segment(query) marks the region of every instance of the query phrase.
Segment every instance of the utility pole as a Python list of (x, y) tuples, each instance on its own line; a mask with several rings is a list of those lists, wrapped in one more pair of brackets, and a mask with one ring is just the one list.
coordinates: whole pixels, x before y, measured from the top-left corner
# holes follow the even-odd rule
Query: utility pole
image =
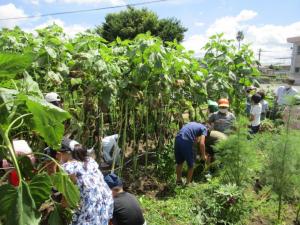
[(262, 50), (261, 47), (258, 51), (258, 63), (259, 61), (258, 70), (260, 67), (260, 63)]
[(258, 58), (259, 64), (261, 59), (261, 54), (262, 50), (261, 47), (258, 52)]
[(238, 50), (240, 50), (240, 45), (242, 40), (244, 40), (244, 35), (243, 31), (238, 31), (236, 37), (236, 38), (238, 42)]

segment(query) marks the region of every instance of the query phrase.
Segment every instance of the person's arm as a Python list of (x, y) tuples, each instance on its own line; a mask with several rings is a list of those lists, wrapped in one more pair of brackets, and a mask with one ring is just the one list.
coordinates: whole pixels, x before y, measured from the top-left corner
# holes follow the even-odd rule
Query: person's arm
[(250, 119), (250, 122), (254, 120), (255, 119), (255, 115), (254, 114), (250, 114), (249, 121)]
[(254, 120), (255, 118), (255, 116), (256, 106), (252, 106), (251, 111), (250, 109), (250, 114), (249, 118), (250, 122)]
[(265, 103), (265, 112), (269, 111), (269, 104), (267, 100)]
[(205, 162), (207, 158), (206, 156), (205, 141), (205, 137), (206, 136), (202, 135), (198, 137), (197, 140), (199, 147), (200, 154), (203, 160), (204, 158)]

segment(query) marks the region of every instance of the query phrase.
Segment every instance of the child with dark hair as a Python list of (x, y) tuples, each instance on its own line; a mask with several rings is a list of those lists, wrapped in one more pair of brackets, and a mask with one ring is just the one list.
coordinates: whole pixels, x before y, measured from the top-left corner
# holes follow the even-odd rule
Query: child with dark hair
[(250, 132), (251, 134), (255, 134), (259, 131), (260, 127), (261, 118), (262, 106), (260, 103), (261, 99), (261, 96), (258, 94), (254, 94), (251, 98), (251, 105), (250, 116), (251, 128)]
[(74, 182), (79, 187), (81, 200), (80, 202), (80, 206), (77, 211), (73, 214), (72, 225), (78, 225), (82, 224), (97, 225), (99, 224), (108, 225), (109, 221), (112, 217), (113, 211), (113, 204), (112, 193), (107, 185), (96, 161), (88, 156), (86, 148), (74, 140), (63, 139), (61, 148), (57, 154), (56, 157), (60, 162), (65, 171), (69, 174)]
[(266, 118), (267, 114), (267, 113), (269, 110), (269, 105), (268, 101), (265, 100), (265, 93), (264, 91), (260, 91), (256, 94), (258, 94), (262, 97), (261, 98), (260, 104), (262, 105), (261, 120), (264, 120)]

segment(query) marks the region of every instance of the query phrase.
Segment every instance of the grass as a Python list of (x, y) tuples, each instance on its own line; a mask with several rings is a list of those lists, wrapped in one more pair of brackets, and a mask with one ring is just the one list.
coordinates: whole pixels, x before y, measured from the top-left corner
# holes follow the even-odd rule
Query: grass
[[(160, 199), (143, 195), (138, 198), (144, 211), (144, 215), (148, 224), (153, 225), (203, 225), (197, 221), (197, 216), (198, 212), (196, 207), (201, 199), (206, 193), (204, 191), (211, 183), (195, 183), (187, 187), (175, 187), (175, 195)], [(252, 187), (249, 187), (245, 192), (247, 204), (252, 210), (241, 224), (248, 225), (269, 225), (273, 224), (280, 225), (292, 225), (295, 218), (296, 206), (286, 202), (284, 206), (284, 222), (280, 223), (276, 223), (277, 207), (276, 195), (270, 191), (270, 187), (264, 187), (258, 195), (254, 192)]]
[(157, 199), (152, 197), (142, 196), (139, 199), (145, 213), (145, 217), (149, 224), (154, 225), (188, 225), (197, 224), (195, 220), (196, 214), (195, 209), (196, 199), (204, 193), (202, 193), (203, 187), (207, 184), (193, 184), (188, 187), (176, 187), (175, 190), (176, 195), (172, 197), (168, 197), (163, 199)]

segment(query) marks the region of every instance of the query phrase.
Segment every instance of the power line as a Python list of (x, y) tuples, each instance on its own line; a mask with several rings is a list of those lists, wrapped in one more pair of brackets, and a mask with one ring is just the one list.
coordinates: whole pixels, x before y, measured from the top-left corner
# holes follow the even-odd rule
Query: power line
[(151, 4), (169, 1), (170, 0), (154, 0), (150, 1), (142, 2), (137, 3), (127, 4), (112, 6), (97, 8), (89, 9), (76, 10), (70, 11), (66, 11), (51, 13), (44, 14), (38, 15), (33, 15), (18, 17), (4, 18), (0, 18), (0, 21), (15, 20), (28, 19), (44, 17), (51, 16), (59, 15), (72, 14), (89, 12), (96, 11), (111, 9), (121, 8), (126, 7), (133, 6), (137, 6)]

